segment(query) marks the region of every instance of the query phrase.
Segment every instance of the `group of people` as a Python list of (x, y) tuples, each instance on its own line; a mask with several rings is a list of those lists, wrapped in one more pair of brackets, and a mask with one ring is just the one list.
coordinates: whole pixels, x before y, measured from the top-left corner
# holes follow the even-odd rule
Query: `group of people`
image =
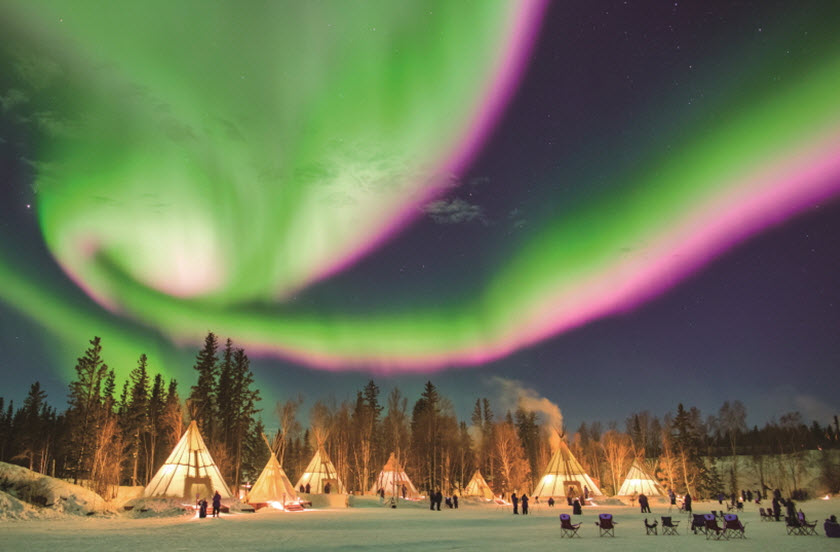
[[(444, 497), (441, 491), (439, 490), (435, 492), (431, 491), (429, 492), (430, 506), (430, 510), (434, 510), (441, 511), (441, 505), (444, 501)], [(448, 508), (453, 509), (457, 509), (459, 505), (458, 496), (453, 493), (453, 495), (445, 497), (445, 503)], [(405, 498), (405, 489), (402, 494)]]
[[(385, 491), (384, 487), (380, 487), (377, 493), (380, 497), (380, 502), (384, 502), (385, 496)], [(407, 495), (407, 488), (405, 484), (403, 484), (400, 489), (400, 492), (403, 499), (406, 499)]]
[(511, 500), (513, 507), (513, 514), (518, 515), (519, 513), (518, 508), (521, 501), (521, 509), (523, 515), (528, 515), (529, 511), (529, 499), (527, 494), (523, 493), (521, 497), (517, 497), (515, 491), (511, 496)]
[[(221, 497), (220, 492), (216, 491), (212, 499), (212, 517), (218, 517), (221, 509)], [(206, 518), (207, 516), (208, 504), (207, 500), (203, 498), (199, 500), (197, 495), (197, 505), (199, 509), (199, 518)]]
[[(306, 485), (301, 484), (299, 488), (299, 492), (309, 494), (311, 490), (311, 487), (309, 483), (306, 483)], [(330, 494), (331, 490), (331, 484), (329, 481), (324, 484), (323, 493), (326, 494)]]

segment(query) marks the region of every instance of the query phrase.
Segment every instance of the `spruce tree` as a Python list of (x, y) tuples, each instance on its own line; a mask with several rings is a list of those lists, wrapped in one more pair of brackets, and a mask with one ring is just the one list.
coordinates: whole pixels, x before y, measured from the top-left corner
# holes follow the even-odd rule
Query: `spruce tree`
[(204, 347), (199, 351), (194, 368), (198, 373), (197, 384), (191, 387), (191, 392), (188, 400), (191, 418), (196, 421), (199, 429), (204, 438), (211, 442), (215, 435), (216, 417), (218, 411), (215, 402), (217, 367), (217, 356), (218, 342), (215, 335), (211, 331), (205, 338)]
[(42, 420), (43, 410), (45, 406), (46, 393), (40, 388), (40, 384), (37, 380), (31, 386), (17, 420), (17, 432), (19, 436), (17, 445), (18, 455), (26, 458), (28, 462), (28, 467), (31, 471), (36, 469), (36, 458), (40, 455), (42, 448), (43, 435), (45, 428)]
[(256, 407), (256, 403), (260, 400), (259, 391), (250, 388), (254, 381), (250, 368), (250, 361), (242, 348), (235, 350), (233, 356), (233, 367), (231, 379), (232, 392), (230, 405), (220, 405), (221, 408), (229, 408), (231, 412), (231, 418), (233, 422), (231, 449), (234, 471), (234, 484), (238, 487), (240, 480), (243, 454), (244, 450), (243, 445), (249, 431), (255, 422), (255, 415), (260, 411)]
[(127, 446), (126, 451), (131, 461), (131, 485), (140, 485), (139, 474), (139, 467), (144, 462), (142, 446), (143, 440), (148, 429), (148, 413), (150, 385), (147, 365), (148, 359), (144, 353), (139, 357), (137, 367), (133, 369), (129, 375), (130, 384), (128, 401), (122, 419), (123, 432)]
[(95, 444), (102, 414), (101, 403), (102, 399), (101, 390), (103, 381), (109, 369), (101, 357), (101, 340), (98, 336), (90, 341), (90, 346), (85, 352), (83, 356), (78, 358), (75, 368), (76, 378), (69, 384), (68, 410), (67, 415), (70, 426), (69, 441), (72, 452), (71, 469), (75, 484), (79, 478), (89, 474), (92, 466), (92, 454)]
[(165, 409), (165, 392), (162, 374), (157, 373), (154, 378), (149, 397), (147, 418), (148, 422), (147, 442), (148, 456), (144, 480), (148, 482), (158, 467), (159, 446), (158, 448), (159, 436), (164, 433), (163, 424)]

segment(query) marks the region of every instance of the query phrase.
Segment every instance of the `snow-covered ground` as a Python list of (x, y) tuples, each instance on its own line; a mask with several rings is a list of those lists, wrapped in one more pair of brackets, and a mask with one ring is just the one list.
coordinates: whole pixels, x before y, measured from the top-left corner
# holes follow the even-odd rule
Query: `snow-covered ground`
[[(365, 498), (355, 508), (287, 513), (266, 509), (253, 514), (229, 514), (217, 519), (186, 516), (131, 519), (124, 515), (104, 517), (64, 516), (58, 519), (10, 520), (0, 521), (0, 550), (48, 551), (129, 550), (161, 552), (175, 550), (245, 550), (249, 552), (284, 550), (362, 550), (387, 548), (403, 551), (456, 550), (497, 550), (539, 552), (555, 550), (566, 545), (560, 538), (558, 514), (571, 511), (567, 506), (551, 508), (541, 504), (528, 516), (513, 516), (509, 510), (467, 502), (459, 509), (430, 512), (424, 503), (393, 509), (379, 506), (375, 498)], [(827, 539), (822, 533), (822, 522), (830, 513), (840, 515), (840, 499), (805, 501), (799, 505), (810, 519), (817, 520), (819, 536), (787, 536), (784, 523), (761, 522), (755, 505), (749, 505), (740, 518), (747, 523), (747, 540), (708, 541), (701, 535), (692, 534), (684, 517), (674, 513), (676, 519), (683, 519), (678, 536), (646, 536), (642, 520), (668, 515), (668, 505), (652, 504), (653, 514), (640, 514), (637, 508), (613, 505), (595, 506), (585, 509), (583, 516), (572, 516), (575, 522), (582, 521), (581, 537), (568, 545), (577, 551), (598, 550), (632, 551), (647, 550), (688, 552), (718, 548), (764, 552), (774, 550), (811, 552), (823, 550), (838, 550), (840, 539)], [(594, 522), (600, 512), (613, 513), (618, 524), (615, 539), (600, 538)], [(718, 507), (717, 502), (695, 503), (695, 512), (700, 513)]]

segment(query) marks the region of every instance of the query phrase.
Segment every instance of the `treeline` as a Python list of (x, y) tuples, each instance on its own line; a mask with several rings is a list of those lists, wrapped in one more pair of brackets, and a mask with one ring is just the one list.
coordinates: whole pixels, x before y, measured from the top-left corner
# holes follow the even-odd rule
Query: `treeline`
[[(271, 444), (293, 483), (302, 474), (318, 446), (324, 446), (348, 490), (367, 491), (392, 452), (420, 490), (461, 490), (478, 468), (496, 492), (529, 491), (537, 484), (562, 434), (577, 459), (608, 495), (618, 490), (633, 459), (640, 459), (664, 485), (699, 497), (739, 491), (749, 478), (743, 472), (757, 473), (762, 487), (793, 491), (801, 487), (808, 451), (823, 451), (823, 486), (834, 492), (840, 491), (840, 468), (825, 451), (840, 447), (837, 418), (825, 426), (815, 421), (807, 426), (799, 413), (788, 413), (760, 428), (746, 426), (746, 409), (739, 401), (725, 402), (716, 414), (704, 417), (698, 409), (678, 405), (677, 410), (660, 418), (646, 411), (631, 414), (620, 429), (619, 424), (583, 423), (574, 433), (546, 425), (541, 413), (521, 407), (498, 416), (488, 398), (477, 398), (469, 421), (457, 419), (452, 403), (429, 381), (412, 405), (397, 387), (385, 397), (372, 379), (348, 402), (317, 400), (308, 412), (309, 424), (305, 429), (299, 420), (304, 401), (300, 396), (275, 405), (276, 428)], [(95, 337), (76, 365), (76, 377), (69, 385), (68, 408), (60, 414), (49, 405), (37, 381), (19, 409), (0, 400), (0, 460), (17, 463), (43, 473), (86, 481), (101, 493), (118, 484), (145, 485), (165, 460), (190, 419), (196, 420), (213, 457), (231, 486), (255, 480), (269, 456), (257, 405), (260, 400), (245, 352), (228, 339), (223, 347), (211, 332), (195, 358), (196, 382), (182, 402), (176, 382), (151, 373), (143, 354), (117, 394), (116, 377), (103, 360), (100, 339)]]
[(255, 405), (260, 399), (258, 391), (252, 389), (253, 380), (247, 355), (228, 339), (220, 355), (216, 335), (209, 333), (196, 359), (197, 383), (190, 388), (186, 401), (181, 400), (176, 379), (166, 381), (161, 374), (151, 372), (146, 354), (141, 354), (119, 391), (115, 370), (104, 361), (101, 338), (95, 337), (75, 365), (75, 376), (69, 385), (66, 411), (60, 413), (48, 404), (39, 382), (32, 384), (22, 406), (16, 410), (11, 402), (4, 409), (4, 399), (0, 396), (0, 460), (19, 464), (39, 472), (87, 484), (105, 497), (118, 485), (145, 485), (163, 463), (181, 436), (189, 420), (196, 419), (209, 449), (227, 481), (236, 485), (244, 473), (250, 474), (260, 469), (268, 456), (260, 436), (262, 428)]

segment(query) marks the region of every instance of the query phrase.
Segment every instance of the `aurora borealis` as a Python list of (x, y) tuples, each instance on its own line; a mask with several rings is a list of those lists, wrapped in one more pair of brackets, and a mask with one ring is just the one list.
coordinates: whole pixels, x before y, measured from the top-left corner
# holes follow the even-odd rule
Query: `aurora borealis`
[[(620, 2), (551, 4), (524, 2), (227, 3), (13, 2), (3, 6), (2, 78), (3, 184), (8, 212), (0, 246), (0, 320), (42, 328), (56, 344), (44, 372), (65, 373), (88, 338), (97, 333), (127, 371), (141, 350), (174, 375), (188, 368), (191, 351), (209, 328), (263, 357), (264, 382), (283, 386), (276, 373), (360, 372), (409, 377), (434, 371), (445, 377), (469, 366), (474, 377), (513, 370), (525, 357), (533, 385), (560, 380), (583, 367), (611, 374), (629, 362), (655, 374), (685, 367), (657, 358), (615, 355), (586, 367), (583, 335), (621, 318), (638, 316), (652, 348), (661, 344), (650, 310), (715, 276), (713, 262), (746, 240), (795, 226), (791, 218), (831, 201), (840, 189), (840, 41), (832, 30), (840, 9), (825, 1), (795, 9), (782, 6)], [(720, 350), (716, 369), (752, 370), (770, 354)], [(820, 342), (816, 373), (837, 365), (840, 348)], [(814, 315), (814, 326), (836, 323), (837, 289), (828, 290), (829, 318)], [(599, 343), (606, 351), (627, 339), (626, 330)], [(717, 330), (711, 321), (695, 338), (704, 342)], [(826, 280), (840, 275), (832, 262), (824, 262)], [(754, 266), (742, 270), (760, 279)]]

